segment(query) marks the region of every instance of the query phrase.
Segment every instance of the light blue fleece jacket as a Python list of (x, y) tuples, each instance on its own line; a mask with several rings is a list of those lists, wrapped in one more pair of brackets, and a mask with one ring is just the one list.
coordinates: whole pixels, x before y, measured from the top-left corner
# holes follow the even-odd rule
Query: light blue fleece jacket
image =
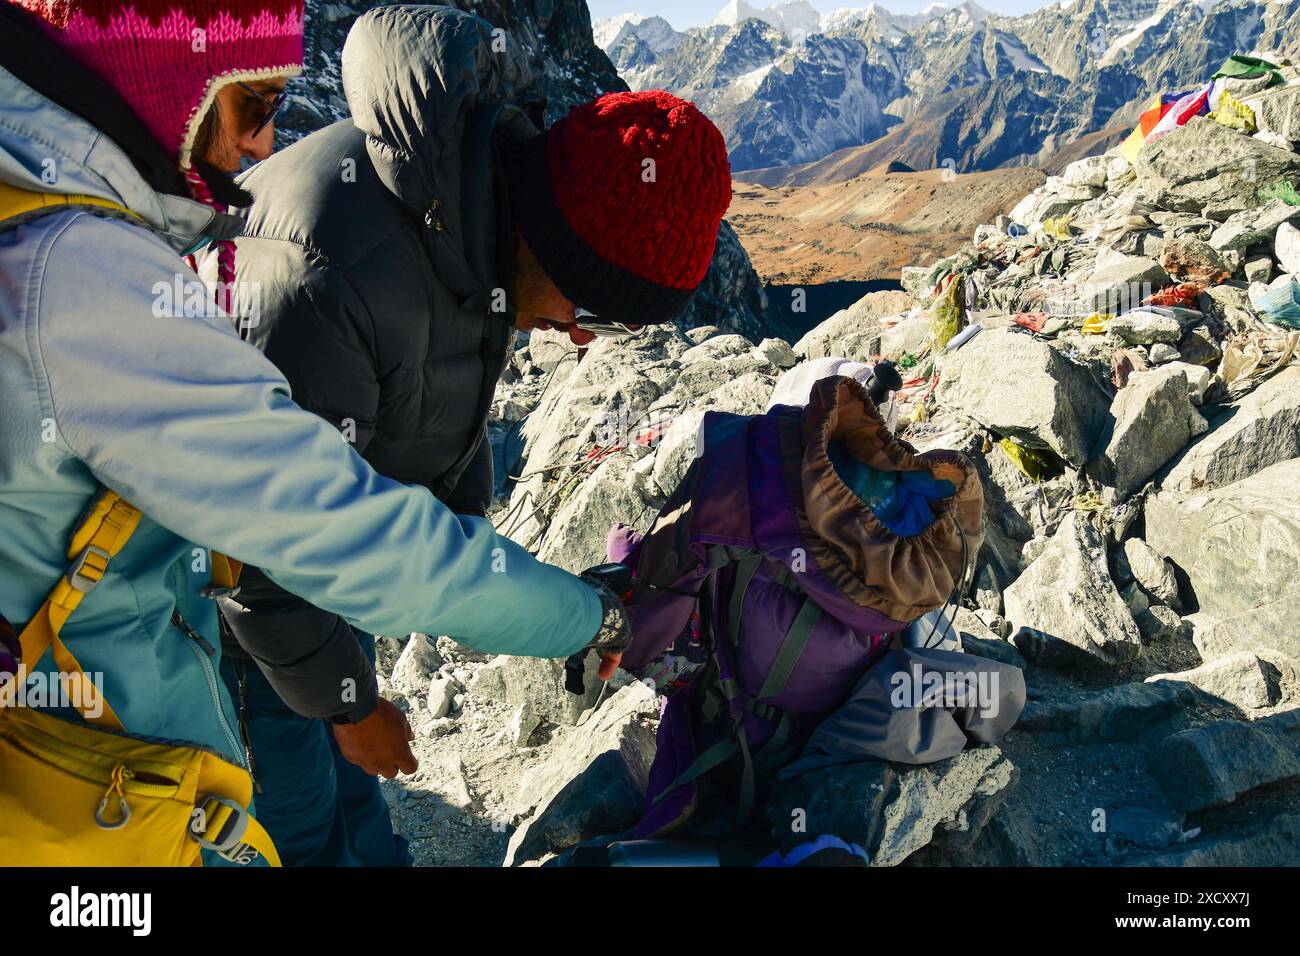
[[(213, 548), (258, 566), (283, 587), (369, 632), (446, 634), (485, 652), (562, 658), (593, 638), (602, 614), (596, 593), (566, 570), (540, 563), (481, 518), (454, 515), (423, 488), (405, 486), (376, 474), (332, 426), (294, 405), (283, 377), (259, 351), (239, 339), (224, 316), (168, 315), (159, 291), (196, 278), (179, 258), (214, 217), (210, 208), (151, 190), (123, 153), (94, 127), (49, 101), (0, 68), (0, 182), (38, 191), (88, 194), (124, 204), (145, 222), (72, 210), (52, 213), (0, 232), (0, 612), (22, 628), (66, 567), (67, 536), (100, 482), (123, 495), (147, 516), (100, 584), (84, 600), (62, 634), (87, 671), (103, 673), (103, 691), (130, 733), (201, 743), (243, 763), (231, 705), (215, 676), (219, 643), (215, 605), (196, 590), (209, 580), (206, 548)], [(174, 609), (208, 642), (213, 654), (169, 623)]]

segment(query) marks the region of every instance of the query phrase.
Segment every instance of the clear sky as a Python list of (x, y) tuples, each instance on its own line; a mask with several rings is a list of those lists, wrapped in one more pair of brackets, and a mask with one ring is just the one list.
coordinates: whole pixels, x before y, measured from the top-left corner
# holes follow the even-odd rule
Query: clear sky
[[(710, 23), (727, 0), (587, 0), (593, 20), (630, 12), (659, 15), (668, 20), (675, 28), (681, 29)], [(1018, 15), (1046, 5), (1054, 0), (974, 0), (978, 5), (994, 13), (1006, 15)], [(879, 6), (897, 13), (918, 12), (931, 4), (934, 0), (882, 0)], [(866, 8), (872, 0), (810, 0), (812, 6), (820, 12), (829, 12), (842, 7)], [(772, 6), (772, 0), (746, 0), (754, 7)]]

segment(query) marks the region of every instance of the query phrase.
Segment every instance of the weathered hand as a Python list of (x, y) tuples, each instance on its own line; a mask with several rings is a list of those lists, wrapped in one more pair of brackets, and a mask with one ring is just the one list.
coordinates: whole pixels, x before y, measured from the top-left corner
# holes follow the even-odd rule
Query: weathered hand
[(370, 774), (392, 779), (400, 772), (413, 774), (419, 765), (408, 743), (415, 737), (405, 716), (390, 701), (381, 698), (375, 711), (357, 723), (332, 725), (340, 751), (345, 758)]

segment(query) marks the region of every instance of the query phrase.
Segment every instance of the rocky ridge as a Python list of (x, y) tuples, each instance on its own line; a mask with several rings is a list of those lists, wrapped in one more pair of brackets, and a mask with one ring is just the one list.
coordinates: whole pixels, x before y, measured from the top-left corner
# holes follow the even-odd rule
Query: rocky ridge
[[(776, 840), (787, 842), (791, 807), (807, 811), (811, 825), (859, 840), (878, 864), (1295, 865), (1300, 844), (1300, 627), (1300, 335), (1264, 294), (1296, 282), (1291, 231), (1300, 219), (1275, 184), (1300, 179), (1300, 152), (1205, 120), (1196, 120), (1140, 153), (1136, 166), (1111, 153), (1074, 162), (948, 258), (902, 269), (905, 292), (872, 293), (795, 341), (750, 338), (715, 326), (655, 328), (633, 342), (598, 340), (582, 354), (554, 333), (522, 338), (499, 386), (489, 432), (509, 478), (491, 515), (499, 529), (547, 560), (576, 571), (604, 560), (605, 532), (614, 520), (645, 527), (685, 471), (704, 410), (760, 413), (783, 370), (820, 355), (894, 358), (907, 372), (898, 404), (902, 434), (917, 448), (958, 448), (973, 459), (986, 485), (985, 537), (971, 588), (953, 614), (964, 650), (1023, 666), (1031, 701), (1004, 741), (925, 768), (867, 764), (816, 771), (766, 807)], [(581, 699), (564, 695), (559, 662), (484, 658), (444, 638), (385, 642), (385, 692), (409, 709), (424, 767), (416, 778), (386, 785), (423, 862), (537, 863), (590, 836), (633, 823), (654, 747), (655, 698), (625, 673)], [(978, 324), (972, 339), (947, 337)]]

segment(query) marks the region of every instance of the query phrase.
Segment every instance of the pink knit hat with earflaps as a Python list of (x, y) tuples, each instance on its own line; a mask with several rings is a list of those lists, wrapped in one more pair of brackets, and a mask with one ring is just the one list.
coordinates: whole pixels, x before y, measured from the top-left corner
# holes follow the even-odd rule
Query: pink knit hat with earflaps
[(179, 169), (193, 185), (198, 178), (192, 171), (191, 152), (200, 123), (221, 88), (227, 84), (298, 75), (303, 62), (303, 0), (11, 0), (46, 22), (53, 41), (80, 63), (98, 75), (128, 103), (161, 145), (178, 160)]
[[(224, 205), (215, 200), (207, 183), (192, 166), (192, 151), (199, 127), (220, 89), (228, 84), (299, 75), (303, 65), (303, 0), (6, 0), (19, 5), (44, 21), (54, 42), (81, 64), (102, 78), (130, 106), (160, 144), (175, 159), (195, 199), (224, 212)], [(229, 290), (236, 276), (234, 243), (223, 239), (218, 244), (218, 306), (230, 312)]]

